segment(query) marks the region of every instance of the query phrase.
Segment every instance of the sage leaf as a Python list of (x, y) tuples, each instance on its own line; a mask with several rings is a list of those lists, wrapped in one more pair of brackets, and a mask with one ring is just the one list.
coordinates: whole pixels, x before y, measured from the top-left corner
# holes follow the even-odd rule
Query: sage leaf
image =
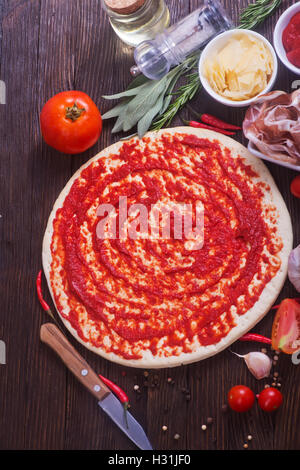
[(119, 116), (128, 104), (128, 101), (123, 101), (117, 105), (110, 110), (104, 114), (103, 113), (102, 118), (103, 120), (108, 119)]
[(168, 87), (165, 93), (164, 102), (164, 103), (159, 113), (159, 116), (163, 115), (168, 108), (171, 102), (173, 97), (172, 93), (176, 84), (178, 80), (182, 74), (183, 73), (182, 70), (179, 70), (179, 72), (175, 74), (175, 76), (171, 79)]
[(134, 88), (130, 88), (122, 92), (116, 94), (110, 95), (103, 95), (102, 97), (105, 99), (110, 100), (119, 99), (125, 97), (135, 96), (144, 91), (147, 87), (151, 88), (152, 84), (151, 81), (147, 81), (147, 82), (139, 86)]
[(116, 121), (114, 126), (111, 132), (114, 133), (120, 132), (123, 128), (124, 117), (123, 113), (121, 113)]
[(120, 141), (124, 141), (131, 140), (132, 138), (137, 136), (137, 133), (136, 133), (120, 138)]
[(142, 75), (139, 75), (135, 78), (132, 81), (129, 85), (127, 89), (127, 90), (135, 88), (144, 84), (150, 81), (145, 75), (141, 74)]
[(161, 94), (165, 91), (167, 82), (167, 78), (165, 76), (163, 79), (150, 83), (149, 86), (136, 96), (129, 102), (123, 128), (124, 131), (127, 131), (137, 124), (137, 123), (155, 104)]
[[(129, 102), (127, 112), (126, 119), (124, 122), (123, 130), (126, 131), (130, 129), (137, 124), (142, 117), (150, 111), (155, 104), (160, 98), (161, 94), (165, 95), (166, 92), (169, 88), (175, 78), (179, 74), (180, 70), (176, 67), (170, 72), (161, 79), (157, 81), (150, 81), (148, 88), (144, 90), (142, 96), (138, 95)], [(158, 109), (157, 114), (161, 111)]]
[(164, 93), (163, 91), (155, 104), (142, 118), (138, 123), (137, 128), (139, 138), (142, 138), (148, 130), (149, 129), (154, 118), (160, 111), (163, 105), (164, 101)]

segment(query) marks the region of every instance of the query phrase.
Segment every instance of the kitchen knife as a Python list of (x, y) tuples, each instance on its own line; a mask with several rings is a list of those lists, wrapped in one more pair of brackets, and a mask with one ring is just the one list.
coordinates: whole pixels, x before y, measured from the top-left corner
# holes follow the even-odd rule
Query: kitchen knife
[(41, 341), (51, 347), (58, 355), (69, 369), (76, 377), (98, 400), (98, 404), (106, 413), (133, 442), (142, 450), (153, 450), (151, 445), (143, 429), (140, 425), (128, 411), (127, 414), (127, 423), (125, 418), (124, 409), (122, 405), (109, 389), (69, 342), (65, 336), (56, 325), (49, 323), (41, 325), (40, 336)]

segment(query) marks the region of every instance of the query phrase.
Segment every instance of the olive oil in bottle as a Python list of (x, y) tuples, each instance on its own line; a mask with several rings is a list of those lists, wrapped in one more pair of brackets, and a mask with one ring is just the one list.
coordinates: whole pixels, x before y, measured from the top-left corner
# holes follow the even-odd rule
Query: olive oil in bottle
[(102, 0), (103, 6), (107, 13), (112, 27), (122, 41), (131, 46), (136, 46), (146, 40), (152, 39), (158, 34), (168, 27), (170, 20), (170, 14), (164, 0)]

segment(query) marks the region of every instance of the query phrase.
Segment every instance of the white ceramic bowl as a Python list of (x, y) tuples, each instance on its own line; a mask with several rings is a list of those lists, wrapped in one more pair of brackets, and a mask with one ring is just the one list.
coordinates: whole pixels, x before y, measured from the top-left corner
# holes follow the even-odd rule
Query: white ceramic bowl
[(279, 159), (275, 159), (260, 152), (252, 142), (248, 142), (248, 149), (251, 153), (259, 158), (260, 158), (265, 160), (279, 165), (296, 171), (300, 171), (300, 166), (294, 165), (287, 162), (281, 161)]
[[(271, 44), (261, 35), (253, 31), (242, 29), (233, 29), (220, 34), (210, 41), (204, 49), (201, 55), (199, 63), (199, 74), (202, 85), (208, 94), (220, 103), (233, 107), (242, 107), (251, 105), (256, 100), (259, 95), (269, 92), (272, 88), (276, 79), (278, 70), (278, 62), (276, 54)], [(226, 45), (230, 37), (238, 32), (240, 33), (244, 32), (257, 38), (264, 42), (271, 52), (274, 66), (272, 76), (271, 76), (266, 88), (258, 95), (248, 100), (236, 101), (230, 100), (221, 96), (214, 91), (204, 74), (204, 65), (207, 59), (218, 53), (220, 49)]]
[(284, 30), (287, 26), (291, 19), (296, 13), (300, 12), (300, 2), (297, 2), (286, 10), (280, 17), (275, 27), (274, 32), (273, 41), (274, 39), (274, 46), (277, 54), (282, 63), (291, 71), (299, 75), (300, 75), (300, 69), (294, 65), (287, 59), (286, 52), (283, 45), (282, 40), (282, 35)]

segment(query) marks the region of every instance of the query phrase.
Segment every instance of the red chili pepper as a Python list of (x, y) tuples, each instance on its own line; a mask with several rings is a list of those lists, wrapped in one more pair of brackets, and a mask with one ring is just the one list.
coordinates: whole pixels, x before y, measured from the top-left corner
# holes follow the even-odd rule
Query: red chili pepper
[(40, 270), (37, 277), (36, 282), (36, 286), (38, 298), (41, 305), (43, 309), (47, 312), (51, 311), (50, 307), (49, 306), (46, 302), (43, 297), (41, 286), (41, 281), (42, 271)]
[(271, 339), (261, 335), (253, 333), (249, 333), (244, 335), (240, 338), (238, 339), (241, 341), (250, 341), (259, 342), (267, 344), (271, 344)]
[(54, 321), (60, 329), (62, 329), (61, 328), (58, 322), (54, 316), (49, 306), (45, 300), (44, 300), (41, 287), (41, 281), (42, 271), (39, 271), (36, 281), (36, 288), (39, 301), (42, 307), (47, 313)]
[[(279, 308), (281, 304), (276, 304), (278, 305), (274, 305), (271, 309), (278, 309)], [(294, 298), (295, 301), (300, 302), (300, 298)]]
[(129, 404), (129, 399), (126, 393), (116, 384), (110, 380), (99, 374), (99, 376), (104, 383), (113, 391), (123, 405), (124, 409), (124, 414), (127, 428), (128, 428), (127, 413), (128, 408)]
[(196, 121), (187, 121), (187, 123), (190, 127), (207, 129), (210, 130), (226, 135), (235, 135), (235, 132), (230, 132), (223, 129), (220, 129), (216, 127), (210, 126), (206, 124), (201, 123)]
[(215, 127), (222, 129), (241, 130), (241, 128), (242, 127), (231, 124), (225, 122), (209, 114), (202, 114), (201, 113), (200, 118), (203, 122), (212, 126)]

